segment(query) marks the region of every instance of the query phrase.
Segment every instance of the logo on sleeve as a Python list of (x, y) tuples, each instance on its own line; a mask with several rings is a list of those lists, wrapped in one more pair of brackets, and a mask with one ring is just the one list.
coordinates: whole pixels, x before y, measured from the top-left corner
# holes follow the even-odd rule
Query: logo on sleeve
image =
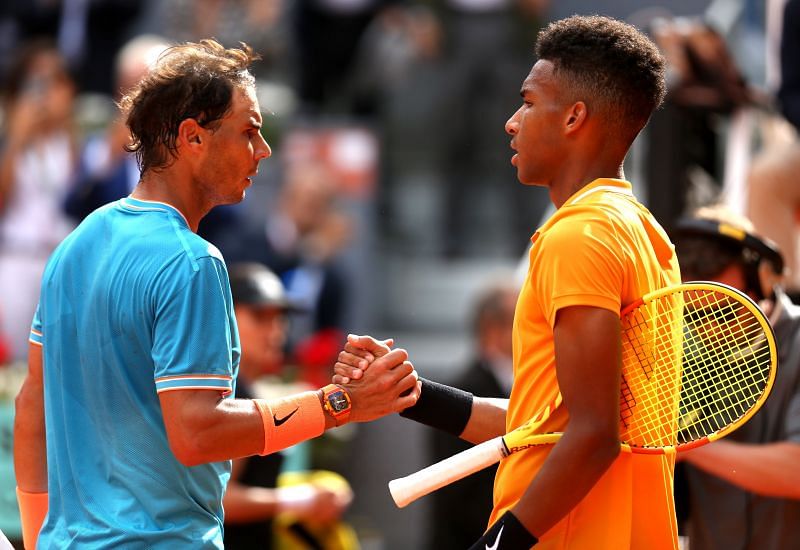
[(274, 413), (273, 416), (274, 424), (276, 427), (281, 425), (283, 424), (291, 418), (299, 409), (299, 407), (284, 417), (280, 419)]

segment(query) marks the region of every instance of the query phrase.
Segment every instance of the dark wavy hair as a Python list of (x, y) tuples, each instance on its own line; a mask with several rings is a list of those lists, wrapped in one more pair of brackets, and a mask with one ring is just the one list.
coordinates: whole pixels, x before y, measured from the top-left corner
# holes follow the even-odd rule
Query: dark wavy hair
[(230, 108), (235, 87), (253, 86), (255, 81), (248, 68), (258, 57), (248, 45), (242, 43), (240, 48), (227, 49), (214, 40), (206, 39), (196, 43), (187, 43), (169, 48), (161, 55), (153, 68), (120, 100), (120, 107), (125, 115), (133, 139), (125, 147), (127, 151), (135, 153), (142, 172), (168, 167), (174, 159), (177, 151), (178, 128), (183, 120), (193, 117), (202, 127), (215, 131)]
[(574, 16), (551, 23), (539, 33), (536, 48), (537, 58), (553, 62), (555, 72), (575, 95), (570, 99), (586, 101), (590, 109), (594, 107), (603, 112), (608, 123), (624, 133), (631, 141), (646, 123), (654, 110), (660, 106), (666, 93), (664, 58), (657, 47), (648, 37), (631, 25), (608, 17), (595, 16)]

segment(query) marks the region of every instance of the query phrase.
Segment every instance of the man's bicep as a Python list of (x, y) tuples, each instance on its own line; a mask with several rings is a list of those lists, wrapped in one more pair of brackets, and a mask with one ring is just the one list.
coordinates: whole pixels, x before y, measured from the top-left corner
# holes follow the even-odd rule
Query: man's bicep
[(573, 306), (560, 309), (557, 313), (554, 328), (554, 338), (556, 369), (559, 386), (566, 407), (570, 414), (570, 422), (587, 423), (606, 430), (618, 431), (621, 351), (619, 315), (611, 310), (586, 306)]
[(43, 350), (42, 345), (33, 342), (29, 342), (28, 365), (28, 378), (39, 385), (43, 385)]
[(212, 390), (179, 389), (170, 391), (162, 391), (158, 393), (164, 423), (170, 445), (176, 453), (192, 443), (194, 438), (197, 437), (198, 427), (203, 425), (205, 419), (211, 416), (221, 398), (220, 392)]

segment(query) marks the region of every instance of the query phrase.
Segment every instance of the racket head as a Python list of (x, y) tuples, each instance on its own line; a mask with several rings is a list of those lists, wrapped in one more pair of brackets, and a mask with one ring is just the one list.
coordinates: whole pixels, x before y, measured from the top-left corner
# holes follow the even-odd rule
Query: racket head
[(776, 373), (777, 355), (773, 331), (767, 318), (755, 303), (742, 292), (721, 283), (699, 281), (674, 285), (649, 294), (622, 310), (622, 384), (620, 404), (620, 437), (635, 453), (660, 453), (687, 450), (720, 438), (740, 427), (759, 410), (769, 395)]

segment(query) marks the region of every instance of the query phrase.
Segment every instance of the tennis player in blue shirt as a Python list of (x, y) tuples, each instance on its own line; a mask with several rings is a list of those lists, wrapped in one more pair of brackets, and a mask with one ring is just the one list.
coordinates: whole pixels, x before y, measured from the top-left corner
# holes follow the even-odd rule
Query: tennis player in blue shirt
[(31, 328), (28, 375), (18, 397), (15, 424), (15, 465), (26, 548), (56, 548), (222, 548), (222, 496), (230, 471), (230, 459), (274, 452), (349, 421), (366, 421), (413, 405), (420, 392), (416, 374), (402, 349), (377, 360), (367, 371), (368, 383), (327, 387), (276, 400), (234, 398), (240, 348), (225, 262), (216, 248), (195, 234), (200, 221), (214, 206), (241, 202), (260, 161), (272, 154), (260, 131), (262, 119), (249, 66), (254, 58), (250, 48), (226, 49), (212, 40), (172, 47), (121, 102), (143, 177), (131, 195), (93, 212), (54, 252), (43, 275), (40, 302)]

